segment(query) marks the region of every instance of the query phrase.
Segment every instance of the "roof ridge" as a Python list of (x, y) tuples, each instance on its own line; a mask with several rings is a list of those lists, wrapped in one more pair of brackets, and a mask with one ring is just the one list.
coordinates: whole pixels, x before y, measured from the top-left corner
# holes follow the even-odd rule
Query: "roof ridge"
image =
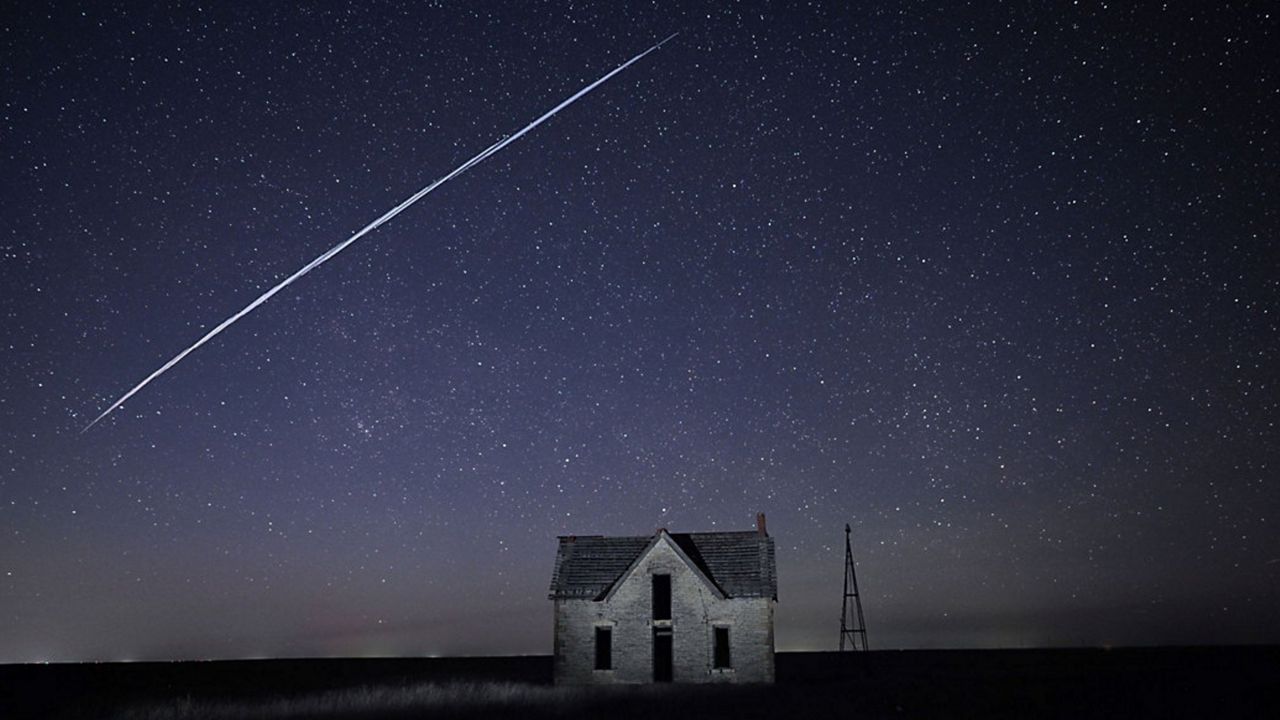
[[(667, 533), (679, 551), (685, 554), (695, 570), (728, 596), (777, 597), (774, 538), (760, 535), (754, 530), (681, 533)], [(662, 532), (658, 531), (648, 536), (561, 536), (552, 578), (551, 597), (592, 599), (608, 591)]]

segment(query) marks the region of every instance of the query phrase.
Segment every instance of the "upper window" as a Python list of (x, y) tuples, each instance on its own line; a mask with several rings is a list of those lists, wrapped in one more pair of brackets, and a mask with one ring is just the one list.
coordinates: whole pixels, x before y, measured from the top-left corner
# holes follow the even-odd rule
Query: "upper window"
[(653, 620), (671, 620), (671, 576), (667, 574), (654, 574), (652, 578), (653, 585), (652, 598)]
[(599, 626), (595, 628), (595, 670), (611, 670), (612, 666), (611, 635), (612, 637), (611, 627), (603, 627)]
[(729, 627), (714, 627), (714, 641), (713, 664), (714, 668), (721, 669), (726, 669), (731, 668), (731, 661), (729, 635)]

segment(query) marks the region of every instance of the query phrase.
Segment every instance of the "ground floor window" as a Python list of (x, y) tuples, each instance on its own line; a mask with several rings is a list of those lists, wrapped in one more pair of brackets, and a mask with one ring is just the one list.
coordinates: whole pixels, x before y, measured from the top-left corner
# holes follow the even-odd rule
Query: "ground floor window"
[(729, 631), (729, 627), (714, 627), (714, 650), (713, 655), (715, 669), (727, 669), (731, 668), (731, 661)]
[(612, 670), (612, 650), (611, 645), (612, 627), (595, 627), (595, 670)]

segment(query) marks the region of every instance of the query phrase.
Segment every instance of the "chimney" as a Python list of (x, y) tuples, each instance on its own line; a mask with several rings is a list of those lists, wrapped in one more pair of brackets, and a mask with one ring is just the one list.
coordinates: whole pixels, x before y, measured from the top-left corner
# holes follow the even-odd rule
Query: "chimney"
[(756, 518), (757, 534), (762, 537), (767, 537), (766, 518), (765, 514), (762, 512), (758, 512)]

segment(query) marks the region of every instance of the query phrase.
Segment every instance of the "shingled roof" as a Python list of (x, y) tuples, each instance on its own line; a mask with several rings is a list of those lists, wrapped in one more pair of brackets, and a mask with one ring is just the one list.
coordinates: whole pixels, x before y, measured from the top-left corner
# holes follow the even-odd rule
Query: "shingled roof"
[[(776, 571), (773, 538), (752, 531), (741, 532), (673, 533), (669, 536), (708, 579), (728, 597), (777, 597)], [(657, 535), (613, 537), (595, 536), (560, 536), (550, 591), (550, 598), (602, 599), (613, 586), (655, 539)]]

